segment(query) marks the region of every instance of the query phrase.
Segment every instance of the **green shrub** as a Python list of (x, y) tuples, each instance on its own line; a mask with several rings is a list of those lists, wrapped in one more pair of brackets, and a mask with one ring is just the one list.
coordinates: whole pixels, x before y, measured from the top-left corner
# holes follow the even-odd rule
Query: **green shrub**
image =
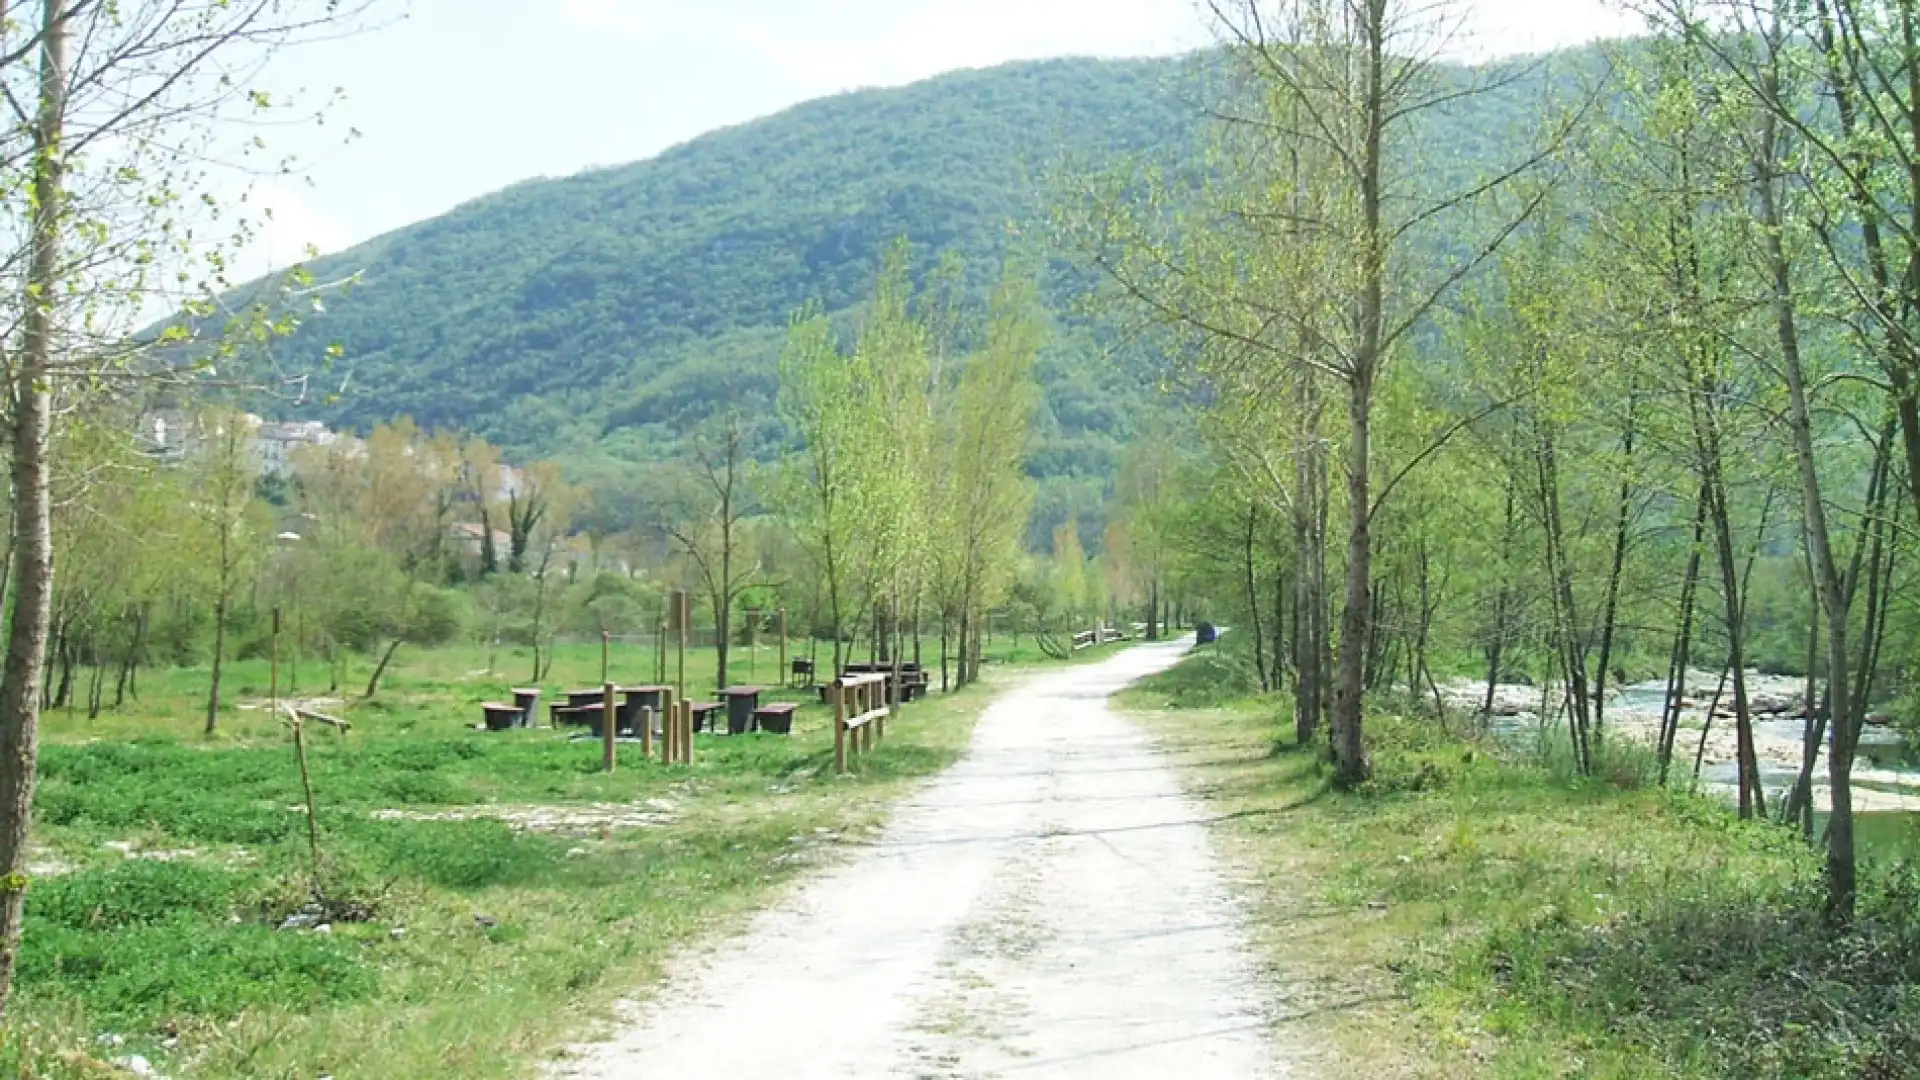
[(19, 984), (33, 995), (67, 995), (81, 1002), (96, 1022), (154, 1026), (174, 1015), (225, 1019), (253, 1007), (293, 1009), (368, 996), (377, 987), (374, 973), (356, 957), (359, 946), (333, 936), (279, 931), (261, 924), (211, 922), (188, 914), (168, 919), (109, 930), (81, 930), (29, 920), (20, 957)]
[(83, 871), (43, 880), (32, 885), (27, 900), (28, 918), (78, 930), (98, 930), (161, 922), (186, 914), (223, 918), (232, 908), (244, 881), (237, 874), (184, 861), (132, 859), (111, 868)]
[(417, 877), (445, 887), (469, 889), (536, 882), (560, 867), (564, 850), (552, 839), (515, 833), (504, 823), (492, 820), (465, 821), (389, 823), (374, 830), (379, 845), (385, 852), (384, 865), (388, 872), (398, 876)]

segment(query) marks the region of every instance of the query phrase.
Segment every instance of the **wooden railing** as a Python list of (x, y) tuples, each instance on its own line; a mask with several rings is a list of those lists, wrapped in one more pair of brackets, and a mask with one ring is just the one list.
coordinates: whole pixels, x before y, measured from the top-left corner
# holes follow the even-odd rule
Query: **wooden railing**
[(885, 721), (889, 714), (887, 689), (888, 675), (876, 674), (844, 675), (833, 682), (831, 695), (834, 707), (834, 737), (836, 774), (845, 774), (848, 769), (850, 753), (871, 752), (875, 740), (884, 736)]

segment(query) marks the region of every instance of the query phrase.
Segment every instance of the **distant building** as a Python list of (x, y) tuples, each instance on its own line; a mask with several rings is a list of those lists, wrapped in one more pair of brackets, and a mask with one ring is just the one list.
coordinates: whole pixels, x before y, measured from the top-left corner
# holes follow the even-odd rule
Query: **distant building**
[[(322, 447), (342, 444), (352, 447), (360, 445), (360, 440), (351, 435), (335, 432), (319, 421), (269, 422), (251, 413), (244, 418), (250, 427), (250, 450), (258, 474), (263, 477), (284, 478), (293, 476), (297, 452), (306, 447)], [(143, 418), (135, 433), (135, 440), (142, 453), (168, 464), (177, 463), (190, 454), (199, 439), (190, 416), (161, 413)]]
[[(482, 560), (483, 545), (487, 530), (477, 523), (456, 523), (448, 526), (447, 539), (462, 559), (477, 565)], [(496, 564), (502, 567), (506, 566), (511, 550), (511, 537), (509, 533), (497, 529), (490, 532)]]
[(258, 470), (261, 476), (284, 477), (292, 474), (294, 453), (302, 447), (332, 445), (343, 437), (317, 421), (266, 422), (249, 415), (255, 426), (253, 449)]

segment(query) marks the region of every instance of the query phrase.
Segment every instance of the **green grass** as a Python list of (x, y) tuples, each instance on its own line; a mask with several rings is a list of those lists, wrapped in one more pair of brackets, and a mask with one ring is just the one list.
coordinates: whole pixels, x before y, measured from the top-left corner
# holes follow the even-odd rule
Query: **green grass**
[[(258, 708), (226, 708), (217, 735), (203, 736), (204, 670), (144, 674), (138, 701), (95, 718), (56, 711), (47, 718), (20, 980), (0, 1054), (0, 1078), (98, 1076), (99, 1059), (139, 1051), (170, 1075), (216, 1078), (531, 1076), (538, 1058), (587, 1029), (611, 1001), (652, 984), (673, 950), (762, 909), (795, 874), (865, 840), (893, 798), (960, 756), (988, 686), (910, 706), (852, 777), (834, 777), (829, 717), (809, 692), (792, 736), (700, 737), (693, 767), (667, 767), (624, 744), (620, 769), (601, 772), (599, 743), (550, 731), (474, 732), (478, 702), (501, 697), (517, 680), (487, 670), (484, 650), (402, 650), (378, 698), (342, 705), (351, 733), (314, 728), (308, 739), (323, 857), (316, 869), (309, 850), (299, 777), (288, 733)], [(598, 645), (562, 648), (547, 692), (600, 682)], [(266, 665), (249, 661), (230, 670), (231, 703), (266, 692)], [(615, 646), (613, 679), (648, 682), (652, 658)], [(277, 929), (320, 895), (330, 932)], [(508, 826), (532, 814), (572, 814), (570, 826), (549, 832)], [(711, 686), (711, 653), (688, 653), (690, 690)], [(532, 659), (501, 652), (497, 667), (524, 675)], [(775, 682), (771, 649), (755, 663), (762, 681)], [(299, 693), (319, 693), (310, 670), (300, 676)]]
[(1738, 822), (1721, 804), (1648, 787), (1637, 755), (1623, 750), (1598, 779), (1574, 778), (1549, 755), (1498, 752), (1451, 735), (1433, 721), (1373, 714), (1369, 727), (1378, 778), (1358, 791), (1336, 791), (1318, 750), (1290, 747), (1291, 721), (1280, 703), (1227, 692), (1202, 657), (1130, 693), (1129, 702), (1187, 766), (1194, 785), (1221, 813), (1221, 847), (1243, 866), (1275, 971), (1344, 1006), (1314, 1025), (1345, 1061), (1328, 1076), (1416, 1075), (1489, 1077), (1882, 1078), (1920, 1076), (1920, 880), (1894, 859), (1880, 859), (1869, 872), (1860, 921), (1851, 933), (1829, 934), (1820, 924), (1820, 857), (1782, 829)]

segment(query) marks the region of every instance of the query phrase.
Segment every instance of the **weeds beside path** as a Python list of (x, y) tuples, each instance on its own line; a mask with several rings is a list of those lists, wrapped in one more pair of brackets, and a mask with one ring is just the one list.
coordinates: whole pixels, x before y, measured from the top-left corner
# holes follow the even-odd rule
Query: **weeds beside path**
[(1192, 788), (1213, 810), (1216, 842), (1238, 867), (1244, 899), (1257, 913), (1265, 955), (1295, 996), (1279, 1026), (1309, 1025), (1327, 1053), (1300, 1076), (1341, 1080), (1386, 1076), (1520, 1078), (1552, 1077), (1821, 1080), (1900, 1080), (1920, 1073), (1920, 893), (1911, 874), (1893, 865), (1875, 870), (1855, 930), (1835, 935), (1819, 925), (1819, 856), (1785, 829), (1738, 821), (1720, 804), (1640, 784), (1624, 767), (1605, 780), (1587, 780), (1450, 735), (1436, 721), (1377, 714), (1369, 719), (1378, 779), (1362, 791), (1334, 791), (1316, 749), (1291, 748), (1290, 720), (1278, 702), (1221, 695), (1203, 656), (1128, 695), (1124, 701), (1183, 765)]
[(764, 908), (796, 874), (867, 840), (893, 800), (957, 758), (993, 688), (987, 685), (913, 706), (889, 725), (886, 740), (853, 777), (833, 776), (830, 730), (819, 708), (804, 710), (793, 737), (702, 738), (693, 768), (668, 768), (625, 746), (619, 771), (599, 772), (600, 746), (544, 730), (489, 735), (460, 730), (433, 704), (416, 727), (401, 693), (348, 736), (317, 735), (310, 746), (324, 858), (317, 876), (309, 863), (297, 773), (285, 743), (145, 739), (51, 744), (45, 749), (37, 834), (43, 877), (31, 887), (20, 987), (0, 1051), (0, 1077), (99, 1078), (138, 1056), (166, 1075), (223, 1079), (524, 1078), (550, 1049), (587, 1029), (617, 998), (657, 978), (670, 953)]

